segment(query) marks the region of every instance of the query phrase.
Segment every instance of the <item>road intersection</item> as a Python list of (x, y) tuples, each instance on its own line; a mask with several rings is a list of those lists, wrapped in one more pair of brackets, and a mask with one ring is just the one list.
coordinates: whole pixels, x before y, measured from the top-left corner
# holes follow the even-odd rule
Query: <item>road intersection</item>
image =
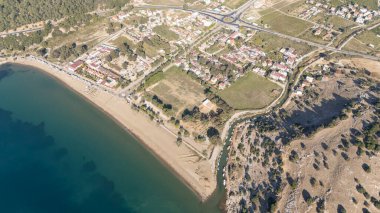
[(243, 5), (237, 9), (233, 11), (226, 14), (213, 11), (205, 10), (199, 10), (176, 6), (154, 5), (143, 5), (134, 8), (139, 9), (167, 9), (180, 10), (200, 14), (213, 19), (219, 23), (228, 27), (237, 29), (241, 28), (245, 28), (270, 34), (293, 41), (299, 43), (303, 43), (316, 48), (338, 53), (351, 56), (356, 56), (374, 60), (380, 61), (380, 58), (378, 57), (366, 54), (352, 51), (348, 51), (322, 44), (317, 43), (296, 37), (284, 34), (258, 25), (250, 23), (241, 19), (241, 15), (256, 1), (254, 0), (250, 0)]

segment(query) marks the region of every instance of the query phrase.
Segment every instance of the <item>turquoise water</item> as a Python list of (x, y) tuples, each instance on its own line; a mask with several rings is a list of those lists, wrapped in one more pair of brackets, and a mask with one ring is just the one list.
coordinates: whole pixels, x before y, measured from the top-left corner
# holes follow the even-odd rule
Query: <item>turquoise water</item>
[(189, 189), (136, 140), (109, 118), (82, 98), (49, 76), (33, 68), (19, 65), (7, 65), (0, 66), (0, 212), (22, 213), (97, 212), (115, 213), (122, 212), (219, 212), (218, 204), (222, 193), (218, 193), (206, 203), (201, 203), (193, 192)]

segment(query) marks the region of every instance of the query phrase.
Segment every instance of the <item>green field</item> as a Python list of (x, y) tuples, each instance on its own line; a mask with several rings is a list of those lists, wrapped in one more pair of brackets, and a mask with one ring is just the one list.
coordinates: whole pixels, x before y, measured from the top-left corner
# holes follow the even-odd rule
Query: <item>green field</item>
[(145, 54), (149, 57), (152, 58), (158, 55), (157, 50), (157, 48), (156, 47), (149, 44), (148, 43), (144, 43), (143, 45)]
[(278, 52), (281, 48), (286, 47), (290, 47), (295, 48), (298, 55), (302, 55), (307, 53), (314, 49), (314, 48), (305, 44), (301, 43), (294, 42), (290, 40), (286, 39), (263, 32), (257, 32), (248, 43), (252, 46), (261, 47), (265, 52), (269, 53), (269, 57), (273, 52)]
[(247, 0), (228, 0), (226, 1), (225, 1), (224, 5), (232, 9), (235, 9), (243, 5), (243, 4), (247, 2)]
[(339, 30), (341, 28), (351, 28), (358, 25), (357, 24), (357, 23), (353, 21), (345, 19), (341, 17), (333, 15), (328, 15), (324, 13), (321, 13), (316, 16), (312, 17), (311, 21), (322, 24), (326, 25), (331, 24), (333, 25), (333, 29), (335, 30)]
[(305, 5), (305, 1), (304, 0), (301, 0), (297, 1), (293, 3), (289, 4), (289, 2), (285, 1), (284, 1), (286, 5), (285, 6), (277, 7), (274, 6), (274, 8), (276, 8), (288, 14), (292, 13), (295, 10), (301, 6)]
[(362, 53), (366, 53), (366, 54), (372, 51), (372, 49), (362, 42), (356, 39), (351, 39), (353, 40), (349, 41), (343, 49), (345, 50), (352, 51), (360, 52)]
[(316, 36), (314, 35), (312, 30), (309, 30), (305, 32), (301, 35), (298, 37), (309, 41), (310, 41), (321, 44), (327, 44), (330, 42), (328, 41), (323, 40), (322, 36)]
[(169, 41), (177, 40), (179, 39), (179, 35), (174, 32), (166, 25), (161, 25), (153, 28), (153, 31), (156, 33)]
[(215, 43), (209, 47), (205, 49), (206, 52), (212, 54), (213, 54), (223, 49), (224, 47), (220, 44), (217, 42)]
[(259, 109), (263, 108), (267, 106), (272, 102), (280, 95), (281, 91), (281, 87), (265, 78), (250, 72), (245, 76), (237, 80), (233, 85), (217, 94), (233, 108), (238, 110), (249, 109)]
[(155, 76), (153, 80), (149, 83), (151, 86), (146, 90), (150, 93), (158, 96), (165, 103), (173, 105), (173, 109), (178, 113), (182, 113), (185, 108), (191, 108), (195, 106), (199, 106), (206, 97), (204, 94), (204, 89), (200, 83), (193, 79), (182, 70), (179, 68), (174, 66), (168, 70), (161, 75)]
[(126, 43), (133, 49), (137, 48), (136, 47), (136, 44), (132, 41), (126, 37), (125, 36), (121, 36), (116, 39), (110, 42), (114, 45), (120, 48), (121, 48), (124, 43)]
[(184, 1), (182, 0), (144, 0), (145, 3), (155, 5), (165, 5), (178, 6), (182, 6), (184, 3)]
[(374, 45), (375, 49), (375, 50), (379, 51), (380, 49), (380, 37), (377, 36), (377, 31), (380, 31), (380, 27), (377, 27), (379, 28), (370, 31), (366, 31), (362, 33), (358, 36), (357, 35), (357, 39), (366, 44), (370, 44)]
[(258, 22), (258, 23), (263, 25), (267, 25), (273, 30), (282, 33), (294, 36), (296, 36), (303, 32), (307, 29), (313, 26), (312, 25), (311, 23), (310, 23), (294, 17), (288, 16), (278, 12), (274, 12), (276, 13), (272, 13), (262, 16)]

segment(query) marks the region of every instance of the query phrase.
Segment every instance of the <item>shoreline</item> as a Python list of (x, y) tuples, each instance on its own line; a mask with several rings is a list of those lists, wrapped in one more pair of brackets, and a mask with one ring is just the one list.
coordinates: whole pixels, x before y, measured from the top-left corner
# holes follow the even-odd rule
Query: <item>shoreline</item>
[[(216, 175), (211, 172), (211, 167), (210, 162), (205, 160), (199, 161), (192, 150), (185, 146), (177, 146), (175, 137), (153, 122), (144, 114), (133, 110), (128, 103), (120, 98), (98, 89), (93, 93), (88, 93), (87, 89), (88, 85), (84, 82), (65, 73), (55, 70), (48, 65), (35, 60), (23, 59), (17, 58), (0, 61), (0, 65), (7, 64), (15, 64), (32, 67), (48, 75), (56, 80), (64, 86), (79, 95), (95, 107), (104, 113), (126, 131), (142, 145), (166, 167), (198, 197), (202, 203), (206, 201), (215, 193), (217, 185)], [(198, 174), (199, 170), (204, 170), (203, 174)], [(146, 129), (149, 129), (149, 134), (146, 133)]]

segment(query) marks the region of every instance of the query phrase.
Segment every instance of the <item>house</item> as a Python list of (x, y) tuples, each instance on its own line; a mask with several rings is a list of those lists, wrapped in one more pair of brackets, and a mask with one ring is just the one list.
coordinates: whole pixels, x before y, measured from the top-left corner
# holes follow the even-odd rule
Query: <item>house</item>
[(306, 79), (307, 82), (312, 83), (314, 80), (314, 78), (309, 76), (307, 76)]
[(269, 77), (273, 79), (274, 80), (276, 80), (284, 82), (286, 81), (286, 76), (284, 74), (277, 72), (272, 72)]
[(216, 77), (212, 77), (210, 81), (210, 83), (214, 85), (215, 84), (218, 82), (218, 78)]
[(220, 83), (219, 84), (219, 90), (224, 90), (226, 87), (226, 83), (222, 82)]
[(80, 60), (73, 62), (69, 65), (68, 69), (70, 70), (68, 71), (74, 72), (78, 70), (80, 68), (81, 68), (84, 63), (84, 61)]
[(303, 91), (301, 89), (297, 89), (295, 92), (295, 95), (300, 96), (304, 95), (303, 94)]
[(287, 71), (289, 69), (286, 65), (277, 63), (273, 65), (273, 68), (278, 70)]

